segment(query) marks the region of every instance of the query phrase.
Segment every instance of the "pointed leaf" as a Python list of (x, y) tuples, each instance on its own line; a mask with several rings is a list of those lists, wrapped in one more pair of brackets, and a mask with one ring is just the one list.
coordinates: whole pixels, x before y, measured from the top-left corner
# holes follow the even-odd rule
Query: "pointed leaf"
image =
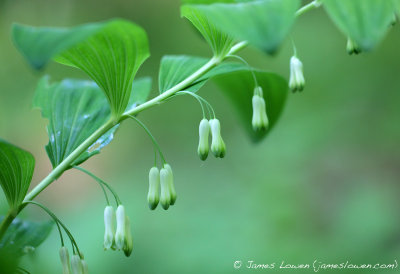
[(219, 30), (214, 23), (210, 22), (210, 21), (206, 16), (203, 11), (197, 9), (197, 8), (190, 5), (186, 5), (181, 7), (181, 16), (187, 18), (198, 30), (200, 32), (211, 48), (215, 56), (224, 56), (228, 53), (234, 42), (233, 38), (229, 35)]
[[(162, 93), (176, 85), (192, 74), (210, 60), (206, 58), (191, 56), (180, 55), (178, 56), (164, 56), (161, 61), (160, 67), (159, 78), (159, 85), (160, 93)], [(185, 90), (194, 92), (198, 90), (205, 84), (207, 80), (217, 75), (227, 73), (234, 71), (246, 69), (245, 65), (234, 63), (222, 63), (217, 67), (211, 70), (190, 86), (185, 89)]]
[(52, 58), (63, 64), (79, 68), (89, 75), (103, 90), (110, 105), (113, 118), (119, 117), (127, 107), (134, 77), (141, 64), (148, 58), (149, 54), (147, 36), (144, 30), (138, 26), (126, 20), (112, 20), (68, 29), (62, 28), (35, 28), (19, 25), (15, 25), (13, 29), (13, 36), (16, 46), (29, 61), (36, 67), (41, 67)]
[(386, 0), (324, 0), (323, 2), (325, 9), (339, 29), (354, 40), (364, 51), (372, 50), (383, 38), (388, 29), (393, 18), (394, 10), (393, 2)]
[(36, 27), (18, 24), (13, 24), (12, 29), (12, 37), (16, 47), (32, 66), (36, 69), (41, 69), (55, 56), (80, 42), (84, 41), (87, 38), (100, 30), (104, 27), (104, 23), (93, 23), (69, 28)]
[[(67, 79), (60, 82), (49, 83), (49, 77), (43, 77), (39, 83), (34, 96), (33, 106), (41, 109), (43, 117), (49, 120), (47, 130), (49, 137), (49, 142), (46, 148), (47, 153), (54, 168), (59, 164), (73, 151), (96, 130), (106, 122), (110, 117), (110, 111), (106, 100), (99, 87), (93, 81), (73, 80)], [(87, 151), (81, 156), (78, 162), (82, 162), (94, 154), (99, 153), (101, 148), (108, 144), (112, 140), (116, 127), (103, 136)]]
[(274, 53), (288, 33), (294, 21), (296, 12), (300, 4), (300, 0), (260, 0), (256, 1), (236, 1), (237, 3), (215, 3), (207, 5), (189, 5), (191, 9), (206, 16), (208, 20), (222, 31), (240, 40), (245, 40), (262, 50), (268, 53)]
[(23, 200), (28, 190), (33, 175), (35, 163), (34, 157), (30, 153), (4, 141), (5, 140), (0, 139), (0, 184), (4, 192), (9, 205), (12, 210), (16, 210)]
[(255, 72), (258, 83), (262, 88), (266, 106), (267, 114), (269, 121), (269, 128), (265, 131), (255, 132), (252, 127), (252, 115), (253, 111), (252, 106), (252, 100), (254, 88), (254, 79), (249, 71), (238, 71), (214, 77), (213, 80), (221, 89), (224, 94), (230, 99), (238, 114), (244, 128), (254, 142), (261, 141), (275, 125), (283, 109), (286, 100), (288, 88), (286, 80), (277, 74), (259, 71)]

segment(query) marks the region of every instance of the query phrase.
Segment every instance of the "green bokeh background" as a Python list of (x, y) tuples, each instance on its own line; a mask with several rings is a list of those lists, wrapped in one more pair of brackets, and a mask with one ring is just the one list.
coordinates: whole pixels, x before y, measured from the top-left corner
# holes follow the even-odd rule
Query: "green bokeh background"
[[(253, 272), (290, 273), (309, 272), (313, 270), (265, 270), (233, 269), (234, 262), (240, 260), (245, 264), (250, 260), (265, 264), (271, 263), (310, 264), (315, 260), (325, 263), (393, 263), (400, 260), (400, 79), (399, 68), (400, 26), (396, 24), (374, 52), (349, 57), (345, 50), (346, 39), (334, 26), (322, 8), (308, 13), (298, 19), (291, 33), (304, 65), (307, 84), (304, 93), (290, 95), (281, 119), (269, 136), (260, 144), (254, 145), (249, 141), (229, 103), (212, 84), (206, 85), (200, 93), (212, 103), (222, 123), (222, 131), (227, 147), (227, 156), (224, 160), (209, 159), (203, 163), (196, 154), (198, 124), (201, 118), (201, 110), (192, 98), (182, 96), (158, 107), (143, 112), (140, 116), (158, 140), (174, 171), (178, 199), (176, 205), (169, 210), (150, 211), (146, 203), (148, 172), (153, 162), (152, 142), (134, 122), (124, 122), (113, 142), (84, 166), (113, 185), (124, 202), (131, 220), (134, 239), (134, 252), (128, 259), (121, 252), (102, 251), (104, 198), (98, 186), (86, 175), (70, 170), (36, 199), (50, 208), (70, 227), (84, 253), (91, 273), (211, 273)], [(38, 111), (30, 108), (36, 83), (43, 74), (49, 74), (56, 80), (65, 77), (87, 78), (77, 70), (53, 64), (40, 73), (32, 71), (13, 46), (9, 36), (12, 21), (35, 25), (67, 26), (117, 17), (129, 19), (139, 24), (148, 32), (152, 57), (142, 66), (139, 76), (151, 75), (154, 80), (153, 96), (156, 92), (159, 60), (164, 54), (185, 54), (210, 56), (211, 52), (189, 24), (179, 16), (179, 0), (96, 0), (0, 0), (0, 137), (32, 152), (37, 160), (33, 185), (49, 172), (51, 167), (44, 150), (47, 139), (44, 120)], [(34, 254), (24, 258), (22, 265), (33, 273), (61, 273), (58, 255), (59, 241), (57, 233), (54, 229), (49, 239)], [(253, 66), (288, 76), (291, 42), (288, 38), (276, 56), (266, 56), (254, 49), (246, 49), (242, 54)], [(28, 219), (44, 220), (48, 217), (36, 208), (30, 207), (21, 214)], [(387, 273), (397, 270), (359, 270), (358, 273)], [(5, 198), (0, 196), (1, 214), (7, 211)], [(336, 271), (345, 274), (350, 270)]]

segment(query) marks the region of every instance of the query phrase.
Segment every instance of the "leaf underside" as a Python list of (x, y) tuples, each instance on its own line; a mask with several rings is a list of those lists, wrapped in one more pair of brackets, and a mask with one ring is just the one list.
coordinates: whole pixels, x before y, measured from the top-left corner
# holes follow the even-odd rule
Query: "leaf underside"
[(27, 192), (33, 175), (35, 163), (35, 159), (30, 153), (4, 141), (5, 140), (0, 139), (0, 184), (4, 192), (9, 205), (12, 210), (16, 210), (23, 200)]
[[(37, 87), (33, 103), (34, 107), (41, 109), (43, 117), (49, 120), (47, 130), (49, 137), (49, 142), (46, 146), (46, 151), (54, 168), (59, 164), (84, 141), (100, 127), (110, 119), (110, 110), (106, 100), (101, 90), (93, 81), (67, 79), (60, 82), (50, 83), (47, 76), (42, 78)], [(92, 156), (99, 153), (102, 148), (110, 143), (118, 126), (118, 124), (100, 138), (72, 164), (78, 165)], [(150, 78), (136, 80), (131, 91), (133, 99), (127, 107), (130, 108), (146, 100), (150, 89)]]
[[(276, 74), (272, 73), (258, 71), (254, 71), (256, 77), (258, 82), (263, 89), (267, 112), (270, 124), (266, 131), (255, 132), (252, 128), (251, 122), (252, 116), (252, 99), (255, 83), (250, 68), (242, 64), (234, 63), (223, 63), (218, 66), (207, 73), (185, 90), (193, 92), (197, 91), (209, 80), (216, 82), (224, 94), (230, 99), (238, 113), (243, 126), (253, 141), (257, 142), (263, 139), (275, 124), (285, 104), (288, 89), (286, 80)], [(160, 94), (179, 83), (189, 75), (196, 71), (208, 61), (206, 58), (189, 56), (163, 56), (160, 67), (159, 80)]]
[(257, 1), (239, 1), (224, 3), (220, 3), (220, 1), (205, 1), (210, 4), (193, 5), (193, 4), (183, 6), (182, 9), (187, 15), (189, 9), (192, 13), (201, 14), (209, 20), (197, 20), (197, 24), (202, 24), (202, 29), (207, 29), (207, 24), (211, 24), (215, 28), (241, 41), (246, 41), (265, 52), (270, 54), (274, 54), (288, 33), (295, 19), (295, 13), (300, 5), (300, 1), (296, 0), (259, 0)]
[(44, 67), (52, 58), (60, 63), (78, 68), (82, 70), (95, 81), (105, 94), (111, 109), (113, 117), (119, 117), (127, 107), (134, 77), (141, 64), (148, 58), (149, 54), (147, 35), (142, 28), (126, 20), (115, 19), (109, 21), (90, 24), (69, 28), (34, 27), (14, 24), (12, 34), (15, 45), (32, 66), (38, 69)]
[(360, 46), (362, 50), (367, 51), (372, 49), (382, 40), (389, 28), (395, 12), (395, 8), (392, 1), (384, 0), (324, 0), (323, 2), (325, 9), (333, 21), (341, 31), (351, 38)]

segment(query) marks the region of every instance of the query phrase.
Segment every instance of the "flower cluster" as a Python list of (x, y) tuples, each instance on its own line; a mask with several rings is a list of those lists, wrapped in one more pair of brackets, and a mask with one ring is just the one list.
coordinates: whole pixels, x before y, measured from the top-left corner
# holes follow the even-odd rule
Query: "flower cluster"
[(159, 172), (159, 169), (155, 166), (150, 169), (149, 176), (149, 189), (147, 198), (150, 210), (154, 210), (157, 206), (160, 201), (162, 208), (167, 210), (170, 205), (174, 205), (176, 201), (177, 196), (174, 184), (173, 174), (171, 166), (168, 164), (164, 164), (163, 168)]
[(75, 254), (71, 257), (71, 261), (69, 258), (69, 254), (68, 249), (64, 246), (63, 245), (60, 249), (59, 253), (61, 261), (63, 268), (63, 274), (71, 274), (69, 273), (78, 274), (88, 274), (88, 266), (84, 259), (83, 253)]
[(211, 131), (212, 142), (211, 143), (211, 151), (215, 157), (219, 158), (223, 158), (226, 153), (226, 147), (224, 142), (221, 136), (221, 128), (219, 120), (215, 118), (208, 121), (206, 118), (201, 120), (199, 127), (199, 137), (198, 154), (201, 160), (206, 160), (208, 156), (209, 150), (209, 144), (208, 140)]

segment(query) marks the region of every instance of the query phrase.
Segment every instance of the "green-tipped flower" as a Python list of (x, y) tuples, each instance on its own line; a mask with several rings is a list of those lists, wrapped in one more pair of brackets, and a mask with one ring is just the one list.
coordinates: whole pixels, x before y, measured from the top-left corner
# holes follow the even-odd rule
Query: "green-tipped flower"
[(70, 274), (71, 272), (70, 264), (69, 255), (68, 249), (64, 246), (60, 249), (59, 253), (61, 261), (63, 268), (63, 274)]
[(347, 42), (346, 49), (349, 55), (356, 54), (357, 54), (361, 53), (361, 49), (355, 41), (350, 38), (348, 38)]
[(125, 210), (123, 205), (119, 205), (116, 212), (116, 216), (117, 226), (116, 230), (115, 239), (116, 248), (119, 250), (123, 249), (124, 245), (125, 245), (126, 233), (126, 223), (125, 225), (126, 217)]
[(104, 243), (103, 245), (105, 250), (112, 248), (115, 243), (114, 239), (115, 231), (114, 223), (115, 219), (115, 212), (112, 206), (107, 206), (104, 211), (104, 220), (105, 230), (104, 239)]
[(160, 173), (157, 167), (153, 167), (150, 169), (149, 176), (149, 187), (148, 194), (147, 198), (150, 209), (153, 210), (156, 208), (159, 202), (159, 193), (160, 177)]
[(268, 118), (267, 116), (265, 102), (263, 96), (262, 88), (260, 87), (256, 87), (254, 93), (252, 100), (253, 112), (252, 122), (252, 126), (255, 131), (266, 130), (268, 126)]
[(211, 119), (209, 122), (211, 130), (212, 140), (211, 146), (211, 150), (215, 157), (219, 157), (222, 158), (225, 156), (226, 152), (226, 147), (224, 142), (221, 136), (220, 123), (218, 119)]
[(289, 88), (294, 92), (298, 91), (302, 91), (304, 89), (305, 81), (303, 73), (303, 65), (301, 61), (295, 56), (292, 56), (290, 60), (290, 71)]
[(170, 205), (174, 205), (176, 201), (177, 197), (176, 191), (174, 186), (174, 182), (172, 169), (170, 165), (169, 164), (165, 164), (164, 166), (169, 172), (169, 180), (168, 182), (170, 194)]
[(83, 272), (81, 273), (86, 274), (90, 273), (89, 272), (88, 270), (88, 266), (86, 262), (84, 261), (86, 260), (81, 259), (81, 261)]
[(81, 259), (79, 255), (73, 255), (71, 259), (71, 265), (72, 273), (75, 274), (83, 274), (84, 272), (82, 263)]
[(160, 181), (161, 189), (160, 202), (163, 208), (166, 210), (168, 209), (171, 203), (170, 185), (171, 175), (170, 171), (165, 167), (161, 169), (160, 174)]
[(208, 120), (206, 119), (202, 119), (199, 126), (199, 137), (198, 154), (200, 158), (200, 159), (204, 161), (208, 157), (209, 149), (209, 142), (210, 125)]
[(131, 255), (133, 248), (133, 240), (131, 232), (129, 216), (126, 216), (125, 223), (125, 231), (126, 235), (123, 249), (125, 256), (128, 257)]

